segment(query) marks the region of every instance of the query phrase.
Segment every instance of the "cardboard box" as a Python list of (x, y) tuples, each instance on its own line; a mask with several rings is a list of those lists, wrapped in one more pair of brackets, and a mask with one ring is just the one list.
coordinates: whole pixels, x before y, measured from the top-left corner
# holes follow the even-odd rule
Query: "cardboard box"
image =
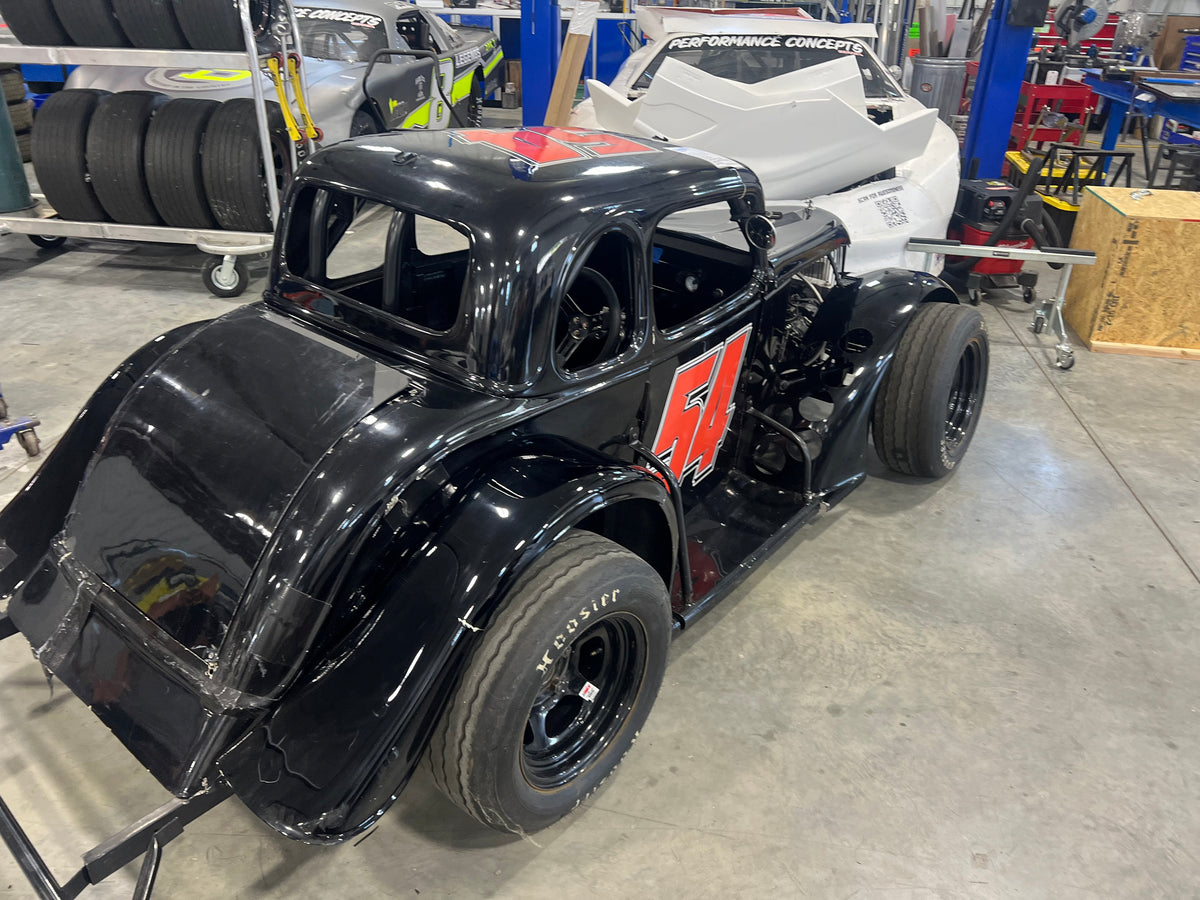
[(1183, 47), (1186, 37), (1178, 32), (1180, 28), (1200, 28), (1200, 16), (1176, 15), (1167, 15), (1163, 21), (1162, 28), (1154, 42), (1154, 62), (1161, 70), (1176, 70), (1181, 62)]
[(1070, 246), (1097, 252), (1096, 266), (1074, 268), (1066, 298), (1063, 317), (1093, 351), (1200, 359), (1200, 252), (1200, 192), (1158, 191), (1136, 200), (1130, 188), (1089, 187), (1085, 189)]

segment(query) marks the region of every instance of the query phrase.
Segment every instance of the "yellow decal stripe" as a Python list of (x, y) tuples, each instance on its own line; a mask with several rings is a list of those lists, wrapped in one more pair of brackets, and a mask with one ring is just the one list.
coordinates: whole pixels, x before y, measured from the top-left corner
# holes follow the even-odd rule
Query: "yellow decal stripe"
[(496, 54), (490, 62), (486, 63), (483, 69), (484, 76), (490, 75), (491, 73), (503, 58), (503, 52), (501, 51), (496, 53)]
[(430, 119), (431, 101), (426, 101), (410, 113), (401, 124), (400, 128), (411, 128), (428, 127), (430, 123)]
[(455, 105), (470, 95), (471, 89), (471, 84), (474, 76), (474, 72), (470, 72), (455, 81), (452, 87), (450, 99), (451, 104)]

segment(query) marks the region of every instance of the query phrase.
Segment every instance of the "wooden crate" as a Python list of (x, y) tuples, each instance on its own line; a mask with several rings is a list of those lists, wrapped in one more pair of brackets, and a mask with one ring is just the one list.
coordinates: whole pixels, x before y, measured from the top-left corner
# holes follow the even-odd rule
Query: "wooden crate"
[(1090, 187), (1085, 189), (1071, 242), (1073, 248), (1094, 250), (1098, 257), (1096, 266), (1074, 268), (1063, 311), (1066, 320), (1093, 351), (1200, 359), (1200, 221), (1200, 192), (1159, 191), (1135, 201), (1129, 188)]

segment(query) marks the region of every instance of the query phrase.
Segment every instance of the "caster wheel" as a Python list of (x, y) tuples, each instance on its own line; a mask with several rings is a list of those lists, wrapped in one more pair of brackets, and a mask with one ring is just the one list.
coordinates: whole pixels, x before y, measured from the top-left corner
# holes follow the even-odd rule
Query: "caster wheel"
[(203, 268), (202, 277), (205, 286), (214, 296), (224, 298), (235, 298), (244, 293), (249, 282), (249, 272), (245, 264), (240, 258), (236, 259), (232, 271), (227, 274), (222, 274), (223, 258), (215, 256), (207, 260)]
[(1063, 370), (1069, 370), (1075, 365), (1075, 358), (1073, 353), (1059, 353), (1057, 361), (1057, 366)]
[(35, 431), (32, 429), (17, 432), (16, 438), (21, 447), (24, 449), (28, 456), (33, 457), (37, 456), (40, 451), (40, 442)]
[(1036, 297), (1034, 288), (1030, 286), (1025, 286), (1023, 289), (1022, 296), (1025, 303), (1032, 304)]
[(1035, 318), (1031, 327), (1035, 334), (1040, 334), (1045, 330), (1046, 319), (1040, 315)]
[(42, 249), (60, 249), (66, 242), (67, 238), (62, 236), (28, 235), (30, 241), (38, 247)]
[(8, 410), (6, 402), (1, 396), (0, 399), (0, 420), (7, 419), (8, 417)]
[(973, 289), (968, 292), (968, 298), (970, 305), (979, 306), (982, 301), (982, 292), (977, 289)]

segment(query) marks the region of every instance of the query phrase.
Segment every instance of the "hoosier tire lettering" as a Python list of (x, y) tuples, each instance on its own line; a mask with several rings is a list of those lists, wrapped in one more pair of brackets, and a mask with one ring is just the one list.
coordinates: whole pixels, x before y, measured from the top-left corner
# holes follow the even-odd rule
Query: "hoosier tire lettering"
[(570, 812), (603, 782), (625, 755), (647, 717), (662, 680), (671, 628), (669, 597), (661, 575), (635, 554), (596, 534), (574, 530), (544, 553), (513, 585), (485, 630), (431, 739), (427, 759), (436, 783), (449, 799), (481, 823), (520, 834), (541, 830)]
[[(585, 604), (578, 613), (576, 618), (568, 619), (565, 636), (562, 632), (555, 636), (553, 644), (555, 650), (561, 650), (565, 647), (570, 635), (574, 634), (579, 630), (580, 622), (585, 622), (594, 614), (616, 603), (621, 590), (615, 589), (610, 593), (604, 593), (599, 601), (593, 601), (590, 606)], [(542, 661), (536, 666), (537, 670), (544, 673), (554, 661), (548, 649), (543, 655)]]

